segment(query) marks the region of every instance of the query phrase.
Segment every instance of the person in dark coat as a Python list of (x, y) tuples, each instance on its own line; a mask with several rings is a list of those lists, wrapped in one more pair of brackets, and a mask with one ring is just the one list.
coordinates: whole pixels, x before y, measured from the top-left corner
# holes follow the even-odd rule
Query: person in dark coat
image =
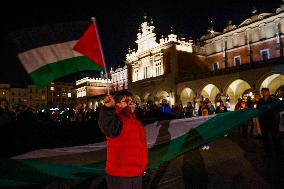
[(281, 157), (283, 154), (281, 142), (280, 131), (279, 127), (280, 121), (280, 113), (283, 109), (283, 105), (278, 99), (271, 96), (268, 88), (262, 88), (261, 92), (263, 97), (259, 100), (258, 107), (260, 109), (264, 107), (268, 107), (270, 109), (269, 110), (260, 115), (259, 118), (260, 125), (262, 136), (264, 146), (265, 150), (266, 156), (272, 156), (272, 152), (270, 142), (269, 133), (273, 134), (272, 135), (272, 141), (275, 148), (275, 150), (277, 157)]
[(185, 109), (185, 117), (188, 118), (192, 117), (193, 115), (194, 107), (193, 107), (191, 102), (189, 102), (188, 101), (187, 106)]
[(163, 99), (160, 107), (160, 111), (164, 113), (170, 114), (174, 114), (174, 113), (171, 108), (167, 102), (167, 100)]
[(227, 112), (227, 107), (225, 106), (223, 101), (221, 99), (220, 104), (221, 105), (217, 106), (215, 113), (217, 114), (218, 113), (222, 113)]

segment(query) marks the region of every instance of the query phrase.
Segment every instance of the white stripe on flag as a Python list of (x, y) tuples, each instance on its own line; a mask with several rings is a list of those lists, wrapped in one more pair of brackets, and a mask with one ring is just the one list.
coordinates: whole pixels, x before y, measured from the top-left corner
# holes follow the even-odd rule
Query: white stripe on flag
[[(147, 138), (148, 148), (152, 148), (155, 144), (158, 138), (157, 138), (162, 127), (168, 127), (168, 131), (170, 135), (170, 140), (172, 140), (179, 137), (186, 133), (190, 130), (213, 118), (217, 114), (213, 114), (215, 115), (195, 117), (182, 119), (168, 120), (157, 121), (151, 124), (146, 125), (145, 127), (147, 134)], [(101, 142), (99, 143), (91, 144), (80, 146), (66, 147), (62, 148), (48, 149), (41, 149), (33, 151), (20, 155), (12, 157), (12, 159), (32, 159), (50, 157), (67, 155), (83, 153), (102, 150), (106, 148), (105, 142)]]
[(74, 46), (77, 42), (79, 40), (73, 40), (75, 41), (70, 41), (62, 43), (54, 44), (46, 46), (44, 46), (36, 48), (23, 52), (19, 54), (18, 55), (19, 58), (27, 72), (30, 73), (46, 65), (57, 62), (63, 60), (79, 56), (83, 56), (81, 54), (77, 52), (72, 50)]

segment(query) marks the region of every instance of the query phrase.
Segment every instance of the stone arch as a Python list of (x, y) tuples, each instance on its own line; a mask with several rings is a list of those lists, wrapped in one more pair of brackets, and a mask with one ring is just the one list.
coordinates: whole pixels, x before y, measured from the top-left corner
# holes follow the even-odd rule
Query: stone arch
[(148, 92), (149, 93), (146, 93), (144, 94), (142, 99), (140, 100), (144, 103), (148, 103), (150, 101), (154, 102), (154, 98), (153, 94)]
[(237, 103), (237, 99), (240, 98), (242, 98), (244, 93), (248, 90), (252, 88), (247, 81), (241, 79), (237, 79), (235, 80), (229, 84), (227, 88), (225, 93), (226, 95), (230, 100), (230, 106), (231, 110), (234, 109), (235, 104)]
[(284, 81), (284, 74), (278, 73), (274, 73), (269, 75), (266, 75), (264, 79), (263, 77), (261, 81), (259, 84), (259, 93), (261, 89), (262, 88), (269, 88), (270, 92), (270, 94), (276, 94), (276, 91), (283, 85)]
[(187, 102), (191, 102), (194, 103), (194, 99), (196, 95), (195, 95), (194, 91), (190, 88), (185, 88), (181, 91), (180, 96), (180, 100), (182, 105), (185, 106), (186, 106)]
[(271, 71), (273, 72), (268, 72), (265, 74), (263, 74), (257, 79), (255, 85), (256, 83), (256, 92), (260, 92), (262, 87), (264, 86), (264, 80), (265, 80), (271, 76), (277, 74), (275, 75), (279, 74), (283, 76), (284, 72), (278, 71)]
[(222, 85), (221, 89), (221, 93), (224, 95), (226, 95), (226, 92), (230, 86), (233, 82), (240, 79), (240, 80), (244, 80), (239, 78), (239, 77), (234, 76), (232, 77), (223, 84), (225, 85)]
[(284, 84), (278, 88), (275, 93), (276, 97), (280, 99), (280, 100), (284, 100)]
[(197, 96), (200, 96), (205, 87), (208, 86), (212, 85), (219, 89), (223, 88), (222, 87), (222, 84), (217, 82), (205, 82), (198, 87), (196, 92)]
[(156, 93), (158, 94), (155, 95), (156, 99), (160, 104), (163, 99), (167, 100), (168, 104), (170, 100), (170, 95), (167, 91), (163, 90), (160, 91)]
[(212, 84), (207, 84), (206, 87), (205, 85), (201, 91), (200, 96), (201, 94), (204, 98), (208, 98), (213, 104), (217, 103), (215, 102), (216, 100), (216, 96), (221, 93), (220, 92), (219, 88), (216, 85)]

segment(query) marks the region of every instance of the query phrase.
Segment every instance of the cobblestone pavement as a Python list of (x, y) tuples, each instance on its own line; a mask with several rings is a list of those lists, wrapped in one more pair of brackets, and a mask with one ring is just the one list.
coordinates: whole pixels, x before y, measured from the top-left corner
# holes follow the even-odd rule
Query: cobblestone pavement
[(274, 156), (270, 158), (265, 158), (261, 140), (249, 138), (248, 140), (232, 135), (227, 137), (221, 138), (211, 143), (210, 144), (210, 150), (205, 150), (199, 149), (179, 157), (165, 165), (163, 165), (158, 171), (152, 171), (152, 174), (148, 176), (150, 179), (150, 183), (145, 181), (145, 188), (151, 188), (168, 189), (172, 188), (176, 189), (191, 188), (201, 189), (205, 188), (212, 189), (228, 189), (226, 188), (241, 189), (269, 189), (284, 188), (284, 159), (278, 159)]
[[(271, 189), (284, 188), (284, 158), (278, 159), (273, 156), (269, 158), (264, 157), (264, 150), (260, 139), (253, 138), (245, 139), (240, 137), (233, 133), (228, 136), (216, 140), (210, 144), (210, 149), (206, 150), (198, 149), (192, 152), (187, 153), (163, 165), (157, 170), (149, 171), (147, 175), (143, 178), (143, 185), (144, 189), (228, 189)], [(79, 189), (83, 188), (96, 189), (102, 189), (107, 188), (103, 176), (95, 179), (89, 179), (69, 181), (49, 184), (44, 186), (35, 186), (35, 188), (52, 189), (50, 188), (71, 189)], [(28, 188), (32, 187), (24, 187)]]

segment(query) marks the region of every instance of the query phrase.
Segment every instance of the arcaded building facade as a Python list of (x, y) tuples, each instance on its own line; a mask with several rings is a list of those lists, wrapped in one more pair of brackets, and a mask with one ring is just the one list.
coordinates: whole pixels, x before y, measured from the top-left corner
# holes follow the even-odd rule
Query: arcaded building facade
[[(146, 16), (144, 21), (140, 26), (136, 41), (137, 49), (129, 49), (125, 62), (128, 70), (128, 89), (135, 95), (135, 99), (140, 103), (146, 103), (150, 101), (157, 103), (161, 102), (162, 99), (167, 99), (172, 106), (177, 100), (177, 82), (179, 77), (189, 73), (198, 73), (207, 69), (204, 63), (202, 62), (196, 57), (192, 55), (193, 49), (192, 40), (187, 40), (183, 38), (178, 38), (178, 36), (174, 34), (173, 28), (171, 28), (171, 33), (165, 37), (162, 36), (158, 43), (156, 40), (156, 34), (154, 30), (155, 28), (152, 21), (148, 22)], [(195, 61), (188, 62), (188, 60), (193, 60)]]
[(283, 56), (284, 30), (284, 6), (282, 5), (273, 13), (259, 13), (255, 9), (251, 16), (236, 26), (230, 20), (223, 31), (217, 32), (211, 27), (208, 33), (200, 38), (200, 45), (193, 45), (192, 41), (177, 37), (173, 31), (166, 37), (162, 37), (157, 43), (153, 23), (145, 20), (141, 25), (137, 37), (137, 49), (131, 50), (130, 48), (125, 62), (128, 67), (128, 89), (135, 94), (137, 100), (143, 103), (149, 100), (158, 102), (162, 99), (167, 99), (171, 105), (176, 104), (181, 104), (185, 105), (188, 101), (197, 102), (202, 98), (208, 98), (214, 103), (220, 100), (229, 99), (232, 109), (238, 98), (245, 98), (249, 95), (259, 93), (262, 87), (268, 87), (272, 93), (283, 99), (284, 81), (284, 60)]
[(283, 99), (284, 81), (284, 61), (283, 57), (284, 27), (284, 6), (282, 5), (273, 13), (258, 13), (256, 9), (252, 13), (251, 17), (246, 19), (236, 27), (230, 20), (222, 32), (216, 32), (212, 27), (207, 34), (201, 37), (202, 45), (196, 49), (198, 53), (203, 56), (209, 72), (192, 75), (188, 75), (180, 79), (178, 83), (178, 93), (179, 99), (178, 103), (184, 103), (187, 101), (195, 101), (201, 96), (208, 98), (213, 102), (217, 101), (221, 98), (229, 98), (233, 107), (238, 98), (244, 98), (248, 95), (259, 93), (262, 87), (268, 87), (270, 91), (281, 99)]

